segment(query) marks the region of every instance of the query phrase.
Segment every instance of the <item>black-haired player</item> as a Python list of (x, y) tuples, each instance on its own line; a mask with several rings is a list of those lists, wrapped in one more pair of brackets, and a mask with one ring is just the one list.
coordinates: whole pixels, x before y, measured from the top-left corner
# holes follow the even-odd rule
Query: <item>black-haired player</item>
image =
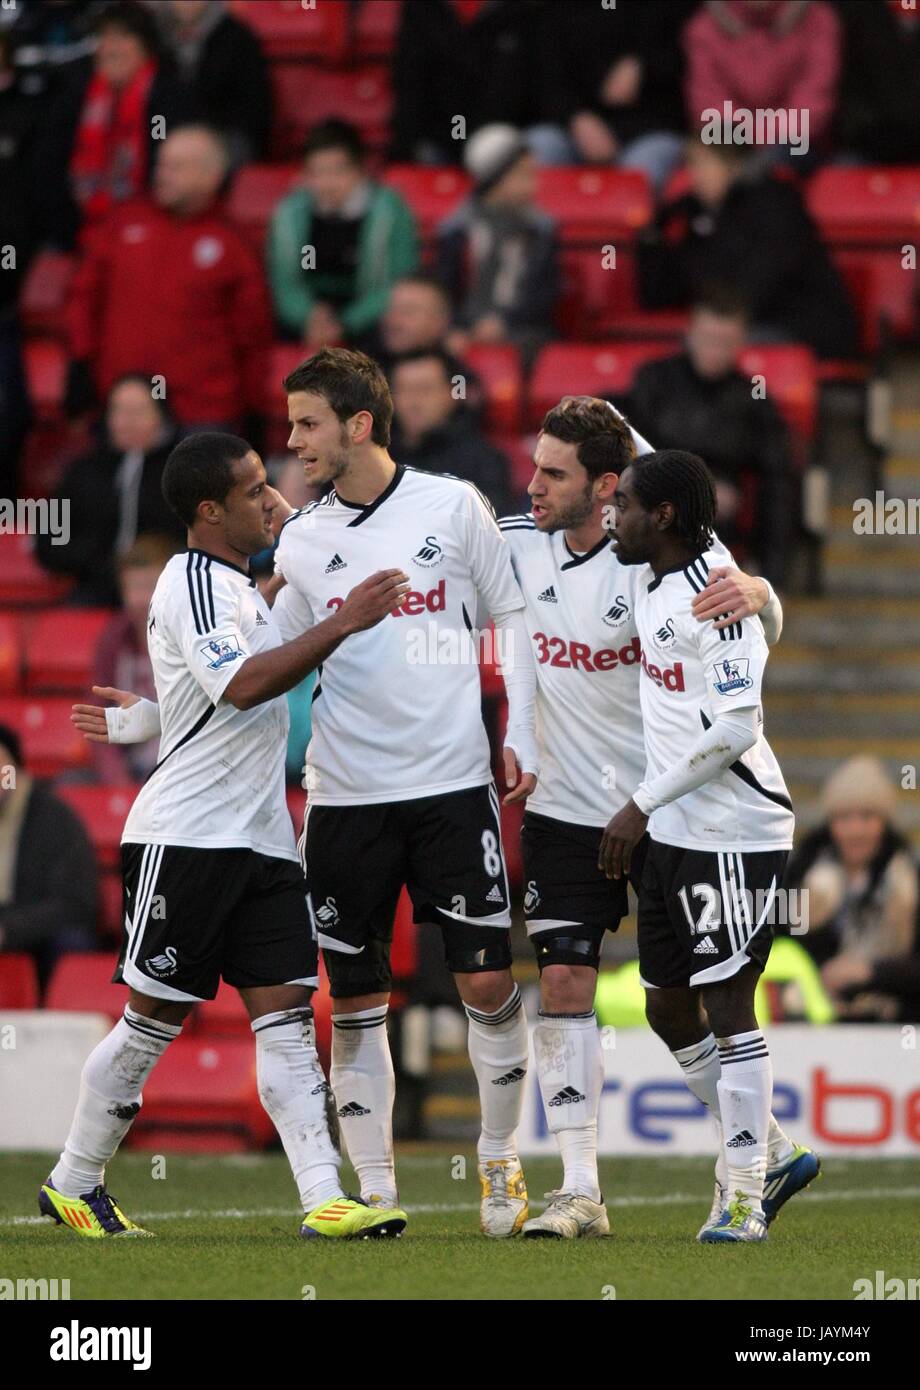
[[(765, 1190), (771, 1120), (772, 1070), (768, 1049), (754, 1013), (754, 989), (769, 952), (782, 878), (794, 830), (793, 810), (780, 769), (762, 731), (761, 687), (768, 650), (760, 619), (745, 616), (719, 628), (696, 622), (691, 603), (705, 586), (714, 555), (715, 490), (704, 461), (681, 450), (664, 450), (639, 457), (623, 472), (614, 496), (615, 551), (621, 564), (639, 566), (635, 615), (642, 648), (640, 691), (647, 760), (645, 779), (604, 832), (600, 864), (616, 880), (628, 872), (632, 850), (648, 828), (650, 838), (642, 867), (638, 924), (640, 962), (650, 1024), (681, 1062), (689, 1085), (721, 1122), (726, 1191), (723, 1211), (715, 1210), (698, 1238), (707, 1243), (764, 1240), (773, 1207)], [(817, 1159), (807, 1150), (794, 1149), (783, 1169), (796, 1190), (817, 1173)]]

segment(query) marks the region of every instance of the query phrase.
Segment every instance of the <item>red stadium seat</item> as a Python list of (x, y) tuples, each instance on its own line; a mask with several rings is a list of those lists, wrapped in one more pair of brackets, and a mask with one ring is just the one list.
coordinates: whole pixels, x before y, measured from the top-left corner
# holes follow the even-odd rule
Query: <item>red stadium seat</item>
[(25, 342), (23, 352), (26, 377), (30, 399), (37, 419), (42, 422), (55, 421), (63, 415), (63, 401), (68, 358), (66, 348), (56, 339), (41, 338)]
[[(511, 477), (513, 490), (518, 493), (524, 493), (533, 476), (534, 471), (533, 456), (536, 440), (536, 435), (512, 435), (490, 434), (489, 441), (509, 458), (511, 465)], [(524, 500), (519, 505), (526, 509)]]
[(265, 164), (251, 164), (242, 167), (235, 176), (226, 203), (227, 215), (261, 259), (268, 226), (275, 206), (302, 177), (302, 164), (279, 165)]
[(48, 335), (54, 337), (64, 337), (66, 333), (65, 313), (76, 261), (73, 255), (52, 251), (40, 251), (30, 265), (21, 290), (19, 304), (21, 321), (27, 336)]
[(377, 66), (342, 72), (328, 71), (309, 65), (285, 62), (276, 64), (273, 69), (276, 109), (276, 120), (273, 148), (275, 157), (281, 159), (293, 158), (301, 154), (306, 135), (313, 125), (333, 117), (348, 121), (358, 128), (366, 145), (373, 150), (380, 150), (387, 142), (392, 101), (387, 69)]
[(0, 613), (0, 694), (17, 694), (20, 688), (21, 674), (21, 647), (20, 626), (18, 618), (8, 613)]
[(616, 265), (609, 265), (597, 247), (587, 248), (563, 246), (560, 257), (562, 281), (560, 295), (555, 308), (554, 319), (561, 336), (577, 340), (620, 334), (620, 321), (638, 312), (635, 260), (631, 247), (617, 247)]
[(297, 837), (299, 837), (303, 825), (304, 813), (306, 805), (306, 791), (301, 787), (288, 785), (286, 792), (287, 803)]
[(206, 1001), (196, 1006), (190, 1031), (194, 1031), (195, 1037), (248, 1039), (252, 1041), (252, 1035), (249, 1016), (239, 993), (236, 989), (222, 981), (215, 999)]
[(61, 1010), (102, 1013), (115, 1020), (122, 1015), (128, 997), (124, 987), (112, 984), (112, 976), (117, 962), (114, 952), (105, 952), (69, 953), (61, 957), (56, 964), (46, 993), (45, 1008)]
[(763, 376), (767, 395), (771, 397), (794, 435), (811, 444), (816, 434), (818, 411), (818, 390), (815, 357), (810, 349), (800, 345), (747, 346), (742, 353), (739, 368), (746, 376)]
[(233, 9), (257, 34), (269, 58), (311, 58), (334, 65), (346, 60), (349, 31), (347, 0), (324, 0), (318, 4), (304, 6), (300, 0), (234, 0)]
[(71, 701), (66, 698), (42, 697), (11, 697), (0, 698), (0, 722), (13, 728), (22, 739), (25, 764), (30, 772), (39, 777), (52, 777), (62, 772), (86, 767), (90, 761), (90, 746), (71, 722)]
[(46, 604), (62, 598), (71, 586), (70, 581), (49, 575), (39, 564), (34, 553), (34, 540), (30, 534), (0, 534), (0, 604), (20, 606)]
[(543, 166), (538, 171), (537, 203), (557, 221), (560, 240), (564, 243), (592, 244), (597, 247), (633, 239), (637, 231), (649, 222), (653, 211), (652, 193), (645, 175), (638, 171), (570, 166), (555, 167)]
[(13, 1010), (38, 1008), (39, 1003), (38, 977), (35, 962), (30, 955), (23, 953), (0, 953), (0, 1009)]
[(478, 377), (486, 398), (485, 421), (487, 429), (513, 431), (519, 427), (523, 400), (523, 377), (520, 356), (517, 348), (509, 344), (472, 344), (465, 352), (464, 359)]
[(393, 942), (391, 953), (391, 965), (394, 978), (398, 980), (407, 980), (415, 974), (417, 963), (416, 938), (419, 929), (414, 922), (412, 904), (407, 890), (404, 887), (399, 899), (394, 920)]
[(900, 251), (845, 248), (833, 252), (834, 260), (845, 280), (859, 317), (861, 346), (864, 352), (873, 353), (879, 346), (885, 331), (889, 330), (898, 338), (909, 338), (915, 329), (917, 317), (917, 272), (903, 268)]
[(544, 415), (564, 394), (583, 395), (597, 393), (623, 394), (628, 391), (637, 369), (647, 361), (670, 354), (675, 350), (672, 342), (641, 341), (606, 345), (556, 343), (546, 346), (537, 357), (529, 386), (528, 423), (538, 429)]
[(383, 172), (382, 181), (398, 191), (410, 207), (417, 221), (422, 238), (428, 240), (432, 237), (440, 221), (449, 214), (468, 193), (472, 184), (468, 176), (462, 169), (446, 166), (428, 166), (405, 164), (393, 164)]
[(143, 1107), (132, 1128), (129, 1140), (131, 1147), (145, 1147), (145, 1135), (168, 1128), (177, 1131), (176, 1138), (183, 1132), (216, 1129), (254, 1147), (265, 1147), (275, 1135), (275, 1130), (259, 1099), (256, 1077), (255, 1043), (251, 1035), (246, 1039), (214, 1039), (192, 1035), (181, 1036), (170, 1045), (145, 1084)]
[(915, 243), (920, 231), (920, 167), (876, 167), (828, 167), (818, 171), (808, 183), (805, 195), (808, 208), (817, 223), (823, 238), (835, 246), (851, 245), (898, 246), (905, 241)]
[(38, 615), (30, 625), (26, 642), (25, 664), (26, 668), (26, 688), (30, 693), (67, 691), (76, 694), (84, 694), (93, 683), (95, 656), (100, 635), (112, 617), (111, 610), (92, 608), (63, 608)]
[(394, 49), (402, 10), (402, 0), (359, 0), (354, 25), (355, 57), (358, 62), (370, 60), (389, 60)]
[(113, 941), (120, 940), (124, 923), (123, 887), (120, 869), (100, 872), (98, 893), (99, 903), (99, 929), (102, 936)]
[(117, 869), (120, 863), (120, 841), (127, 815), (140, 789), (140, 784), (97, 786), (66, 783), (57, 788), (57, 793), (79, 816), (93, 844), (100, 867), (104, 870)]

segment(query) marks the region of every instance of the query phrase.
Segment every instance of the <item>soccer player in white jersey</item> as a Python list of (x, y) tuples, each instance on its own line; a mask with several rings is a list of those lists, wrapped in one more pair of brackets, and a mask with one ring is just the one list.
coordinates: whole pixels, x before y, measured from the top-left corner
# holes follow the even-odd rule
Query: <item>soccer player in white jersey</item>
[[(552, 1194), (548, 1210), (524, 1223), (526, 1238), (566, 1238), (603, 1235), (610, 1229), (600, 1193), (597, 1165), (597, 1119), (604, 1069), (593, 1005), (599, 959), (605, 930), (616, 931), (627, 910), (626, 880), (609, 880), (597, 865), (603, 828), (639, 785), (646, 765), (639, 697), (640, 645), (634, 621), (636, 569), (619, 564), (610, 547), (609, 514), (618, 476), (647, 444), (606, 401), (589, 397), (567, 397), (545, 416), (535, 451), (531, 514), (499, 520), (524, 598), (537, 675), (536, 722), (541, 780), (528, 799), (522, 836), (525, 877), (525, 916), (541, 974), (540, 1016), (534, 1032), (538, 1078), (548, 1125), (560, 1148), (564, 1169), (562, 1187)], [(767, 582), (721, 567), (699, 603), (740, 617), (771, 604), (771, 620), (779, 606)], [(734, 564), (726, 550), (720, 563)]]
[(286, 378), (291, 439), (310, 485), (332, 485), (324, 497), (285, 521), (276, 553), (276, 568), (285, 581), (273, 610), (283, 635), (307, 629), (337, 611), (347, 587), (379, 567), (383, 555), (409, 573), (412, 586), (399, 612), (335, 652), (322, 666), (312, 708), (312, 736), (306, 759), (307, 810), (301, 842), (310, 895), (333, 998), (332, 1082), (342, 1134), (366, 1201), (397, 1202), (392, 1140), (393, 1070), (385, 1027), (391, 983), (390, 946), (396, 905), (403, 884), (409, 889), (417, 923), (437, 923), (469, 1022), (469, 1053), (479, 1086), (483, 1126), (478, 1146), (482, 1230), (494, 1238), (514, 1235), (527, 1217), (526, 1187), (515, 1145), (529, 1041), (519, 991), (511, 975), (509, 891), (501, 840), (500, 811), (482, 719), (477, 642), (464, 641), (482, 610), (495, 622), (499, 650), (513, 655), (502, 663), (510, 710), (504, 757), (509, 796), (522, 797), (534, 787), (537, 768), (533, 724), (533, 664), (520, 591), (490, 505), (471, 483), (395, 465), (387, 451), (393, 402), (378, 364), (359, 352), (322, 350)]
[[(317, 949), (307, 909), (305, 885), (286, 804), (284, 766), (289, 719), (284, 694), (334, 651), (388, 616), (406, 589), (406, 576), (391, 568), (358, 585), (335, 612), (283, 644), (269, 609), (248, 573), (249, 556), (271, 543), (274, 500), (261, 462), (246, 441), (227, 434), (201, 433), (175, 447), (163, 472), (164, 495), (188, 530), (188, 553), (171, 559), (157, 582), (148, 616), (148, 643), (157, 691), (162, 756), (129, 811), (122, 839), (126, 934), (114, 979), (130, 987), (124, 1016), (89, 1056), (83, 1068), (78, 1105), (62, 1155), (38, 1195), (41, 1213), (89, 1238), (149, 1234), (127, 1218), (105, 1186), (105, 1171), (141, 1106), (142, 1086), (198, 1001), (214, 998), (221, 978), (238, 989), (253, 1023), (259, 1095), (281, 1138), (302, 1200), (302, 1236), (380, 1237), (400, 1233), (406, 1214), (372, 1208), (343, 1194), (338, 1175), (340, 1158), (327, 1121), (328, 1088), (316, 1054), (310, 997), (317, 982)], [(79, 706), (75, 722), (91, 737), (106, 737), (105, 711)]]
[[(754, 1012), (754, 989), (770, 951), (777, 900), (794, 831), (793, 810), (780, 768), (762, 732), (761, 688), (768, 650), (759, 618), (736, 618), (720, 627), (697, 622), (692, 607), (718, 557), (714, 550), (715, 489), (711, 475), (699, 457), (667, 449), (636, 458), (620, 477), (614, 496), (615, 551), (620, 564), (636, 566), (635, 618), (642, 648), (640, 690), (647, 763), (644, 779), (604, 832), (600, 863), (616, 882), (629, 871), (632, 850), (649, 829), (639, 892), (638, 944), (649, 1022), (688, 1071), (687, 1083), (720, 1121), (726, 1190), (723, 1210), (715, 1210), (697, 1237), (706, 1244), (766, 1240), (768, 1211), (764, 1204), (771, 1121), (772, 1073), (768, 1049)], [(804, 1164), (816, 1175), (816, 1156), (804, 1151), (789, 1157), (786, 1167)]]

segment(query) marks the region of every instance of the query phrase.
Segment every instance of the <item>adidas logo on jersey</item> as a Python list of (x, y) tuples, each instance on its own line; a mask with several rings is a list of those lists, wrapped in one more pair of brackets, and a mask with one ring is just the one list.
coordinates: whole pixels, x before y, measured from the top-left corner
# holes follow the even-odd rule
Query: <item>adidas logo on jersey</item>
[(585, 1100), (585, 1096), (577, 1091), (574, 1087), (568, 1086), (559, 1091), (548, 1103), (550, 1107), (558, 1107), (577, 1103)]
[(553, 603), (557, 603), (558, 601), (553, 584), (538, 595), (538, 600)]
[(513, 1084), (522, 1080), (526, 1075), (526, 1069), (517, 1067), (500, 1077), (492, 1079), (492, 1085), (507, 1086)]
[(732, 1148), (736, 1148), (752, 1146), (757, 1142), (748, 1130), (744, 1130), (735, 1135), (731, 1140), (727, 1141), (726, 1147)]
[(337, 552), (332, 558), (325, 568), (324, 573), (329, 574), (343, 569), (348, 566)]
[(342, 1106), (337, 1113), (340, 1118), (354, 1118), (369, 1115), (372, 1111), (356, 1102), (351, 1102)]
[(705, 936), (701, 942), (694, 948), (693, 954), (718, 954), (718, 947), (714, 944), (709, 936)]
[(268, 626), (268, 622), (266, 618), (260, 613), (262, 612), (257, 611), (256, 616), (256, 626)]
[(504, 897), (498, 885), (496, 883), (490, 890), (486, 897), (486, 902), (500, 903), (504, 903)]

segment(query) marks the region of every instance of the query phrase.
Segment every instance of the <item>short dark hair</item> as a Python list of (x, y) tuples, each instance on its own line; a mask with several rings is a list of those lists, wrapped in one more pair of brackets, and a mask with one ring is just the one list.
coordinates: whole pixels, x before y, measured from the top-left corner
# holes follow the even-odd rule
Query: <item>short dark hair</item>
[(342, 424), (362, 410), (371, 414), (373, 421), (371, 437), (375, 444), (385, 447), (389, 446), (393, 413), (393, 402), (385, 375), (377, 362), (362, 352), (340, 348), (324, 348), (298, 366), (284, 379), (283, 386), (286, 393), (306, 392), (324, 397)]
[(91, 32), (97, 36), (106, 30), (114, 28), (135, 37), (151, 58), (159, 56), (161, 49), (159, 33), (156, 22), (151, 12), (141, 5), (125, 0), (111, 0), (94, 18), (91, 24)]
[(673, 528), (679, 537), (698, 552), (709, 549), (712, 544), (716, 513), (716, 498), (714, 480), (708, 467), (699, 456), (682, 450), (666, 449), (639, 456), (632, 461), (632, 486), (644, 510), (648, 511), (667, 502), (673, 505), (675, 514)]
[(0, 724), (0, 745), (8, 751), (14, 764), (22, 767), (22, 749), (19, 735), (8, 725)]
[(177, 444), (170, 453), (165, 464), (161, 483), (164, 499), (186, 527), (191, 527), (195, 521), (198, 505), (205, 500), (223, 503), (235, 482), (233, 464), (251, 451), (252, 447), (245, 439), (228, 433), (203, 431), (188, 436)]
[(393, 282), (391, 289), (403, 284), (419, 285), (435, 292), (443, 302), (449, 312), (452, 306), (450, 293), (441, 280), (434, 274), (424, 271), (413, 271), (400, 276)]
[(742, 320), (747, 323), (749, 316), (749, 306), (746, 298), (741, 291), (731, 284), (715, 282), (703, 285), (693, 301), (691, 307), (693, 311), (704, 310), (721, 317), (728, 317)]
[(620, 474), (635, 456), (635, 446), (628, 423), (610, 403), (600, 398), (588, 396), (566, 396), (544, 416), (540, 431), (564, 442), (576, 444), (576, 456), (591, 478), (595, 479), (608, 472)]
[(359, 132), (355, 126), (343, 120), (332, 118), (315, 125), (308, 134), (303, 149), (303, 158), (308, 158), (316, 153), (332, 150), (342, 150), (355, 165), (363, 165), (366, 153), (364, 145)]
[(421, 347), (412, 349), (397, 355), (390, 364), (390, 376), (391, 380), (397, 368), (404, 364), (434, 359), (441, 365), (448, 380), (454, 377), (467, 375), (467, 371), (462, 362), (447, 350), (439, 345), (434, 345), (430, 347)]

